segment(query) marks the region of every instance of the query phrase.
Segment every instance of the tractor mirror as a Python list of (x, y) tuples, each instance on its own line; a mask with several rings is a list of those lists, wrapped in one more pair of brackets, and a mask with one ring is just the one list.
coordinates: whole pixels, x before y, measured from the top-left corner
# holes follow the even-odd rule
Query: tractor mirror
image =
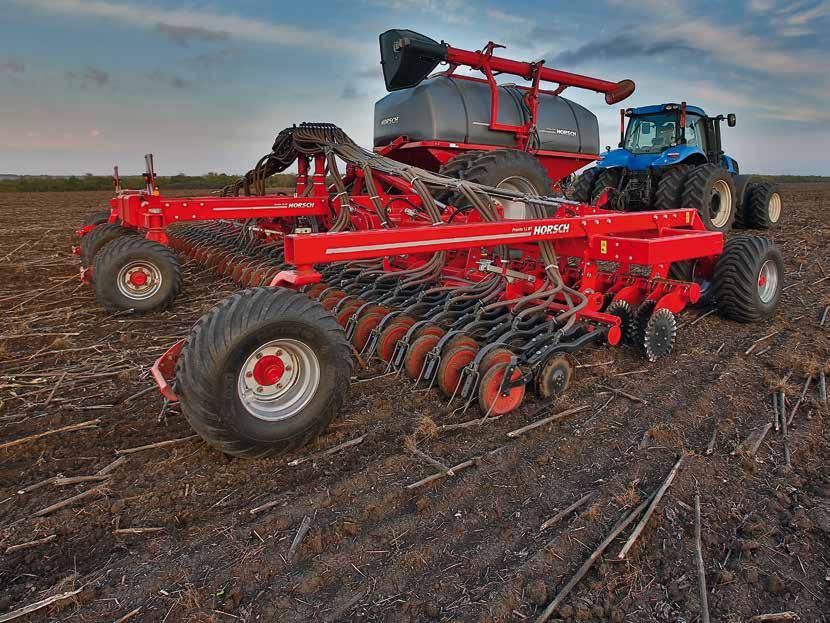
[(735, 127), (736, 125), (736, 115), (733, 113), (729, 113), (727, 116), (727, 122), (729, 127)]
[(382, 69), (387, 90), (394, 91), (416, 86), (426, 78), (434, 70), (438, 63), (446, 60), (447, 54), (447, 44), (439, 43), (430, 38), (410, 30), (394, 29), (383, 33), (379, 36)]
[(617, 83), (616, 87), (610, 91), (606, 92), (605, 99), (607, 104), (612, 105), (624, 100), (634, 92), (635, 88), (635, 84), (632, 80), (626, 79)]

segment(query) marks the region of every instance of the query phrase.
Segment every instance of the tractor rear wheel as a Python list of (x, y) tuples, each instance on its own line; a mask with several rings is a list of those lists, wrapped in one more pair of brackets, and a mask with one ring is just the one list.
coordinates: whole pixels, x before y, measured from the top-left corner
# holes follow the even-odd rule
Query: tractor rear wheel
[(596, 181), (603, 169), (594, 167), (581, 174), (576, 180), (572, 187), (571, 198), (572, 199), (581, 203), (590, 203), (593, 197), (593, 189)]
[(713, 164), (704, 164), (693, 169), (685, 180), (680, 207), (696, 209), (707, 229), (711, 231), (728, 232), (731, 228), (736, 216), (736, 207), (734, 185), (731, 174), (724, 168)]
[(177, 364), (176, 387), (183, 413), (195, 431), (212, 446), (227, 454), (251, 458), (272, 456), (300, 447), (321, 433), (335, 417), (343, 402), (352, 370), (351, 350), (342, 329), (331, 314), (318, 303), (299, 293), (283, 288), (251, 288), (236, 294), (217, 305), (201, 318), (191, 331)]
[(721, 313), (727, 318), (745, 323), (763, 320), (774, 313), (780, 301), (783, 284), (784, 266), (781, 253), (769, 239), (756, 236), (738, 236), (727, 241), (723, 252), (716, 262), (713, 279), (714, 298)]
[(180, 292), (182, 280), (181, 270), (177, 257), (170, 249), (157, 242), (134, 236), (124, 236), (111, 241), (96, 255), (93, 270), (93, 283), (98, 300), (105, 309), (114, 312), (132, 309), (136, 312), (141, 313), (166, 309)]
[(117, 238), (128, 235), (138, 235), (137, 231), (120, 225), (107, 223), (103, 223), (96, 226), (82, 237), (80, 245), (81, 253), (81, 264), (84, 268), (92, 266), (96, 254), (106, 245)]
[(747, 227), (758, 229), (767, 229), (779, 223), (782, 213), (782, 204), (780, 192), (774, 184), (766, 182), (752, 184), (747, 192), (749, 196), (743, 210), (744, 221)]
[(667, 168), (663, 171), (657, 183), (657, 189), (655, 193), (654, 206), (654, 210), (666, 210), (675, 209), (681, 207), (682, 194), (684, 183), (692, 166), (685, 164), (679, 164)]
[[(500, 149), (491, 151), (478, 152), (477, 157), (471, 161), (469, 167), (458, 177), (467, 181), (535, 196), (546, 196), (552, 194), (552, 183), (545, 169), (536, 157), (526, 152), (510, 149)], [(502, 206), (505, 219), (530, 218), (524, 203), (499, 198), (498, 203)]]

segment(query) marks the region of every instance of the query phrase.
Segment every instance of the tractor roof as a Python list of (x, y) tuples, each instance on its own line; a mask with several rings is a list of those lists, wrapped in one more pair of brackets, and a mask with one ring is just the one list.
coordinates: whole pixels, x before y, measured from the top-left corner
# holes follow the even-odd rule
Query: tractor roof
[[(653, 105), (634, 108), (630, 109), (632, 114), (636, 116), (664, 112), (669, 106), (680, 106), (677, 104), (667, 103), (665, 104)], [(687, 113), (698, 114), (706, 117), (706, 113), (700, 108), (695, 106), (687, 105)]]

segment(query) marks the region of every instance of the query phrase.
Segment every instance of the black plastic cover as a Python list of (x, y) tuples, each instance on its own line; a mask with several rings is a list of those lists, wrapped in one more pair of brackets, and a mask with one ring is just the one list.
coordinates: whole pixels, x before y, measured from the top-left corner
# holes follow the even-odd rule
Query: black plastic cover
[(445, 61), (447, 56), (447, 44), (439, 43), (432, 39), (414, 31), (402, 29), (390, 29), (379, 36), (381, 60), (386, 87), (389, 92), (416, 86), (430, 74), (440, 62)]

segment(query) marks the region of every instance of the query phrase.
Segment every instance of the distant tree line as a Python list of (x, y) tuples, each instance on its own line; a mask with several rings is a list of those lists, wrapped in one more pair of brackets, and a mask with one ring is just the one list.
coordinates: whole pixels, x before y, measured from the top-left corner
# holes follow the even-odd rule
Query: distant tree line
[[(55, 192), (78, 191), (101, 191), (112, 190), (112, 178), (108, 176), (85, 175), (65, 177), (39, 176), (22, 176), (11, 179), (0, 179), (0, 192)], [(216, 173), (209, 173), (199, 176), (191, 176), (182, 174), (157, 177), (157, 183), (160, 189), (204, 189), (215, 190), (220, 189), (238, 180), (240, 176)], [(289, 187), (294, 185), (297, 176), (289, 174), (278, 174), (269, 179), (268, 187)], [(122, 189), (142, 189), (145, 183), (142, 176), (126, 176), (121, 178)]]
[[(10, 179), (0, 179), (0, 192), (54, 192), (77, 191), (101, 191), (112, 190), (112, 177), (87, 174), (82, 176), (59, 177), (47, 176), (22, 176)], [(211, 172), (200, 176), (192, 176), (181, 174), (170, 176), (159, 176), (156, 181), (161, 189), (198, 189), (215, 190), (220, 189), (238, 180), (239, 176)], [(810, 175), (805, 176), (787, 175), (756, 175), (762, 181), (790, 182), (829, 182), (830, 177)], [(292, 174), (278, 174), (269, 178), (268, 188), (282, 188), (291, 187), (295, 184), (296, 176)], [(122, 180), (122, 189), (140, 189), (145, 186), (142, 176), (124, 176)]]

